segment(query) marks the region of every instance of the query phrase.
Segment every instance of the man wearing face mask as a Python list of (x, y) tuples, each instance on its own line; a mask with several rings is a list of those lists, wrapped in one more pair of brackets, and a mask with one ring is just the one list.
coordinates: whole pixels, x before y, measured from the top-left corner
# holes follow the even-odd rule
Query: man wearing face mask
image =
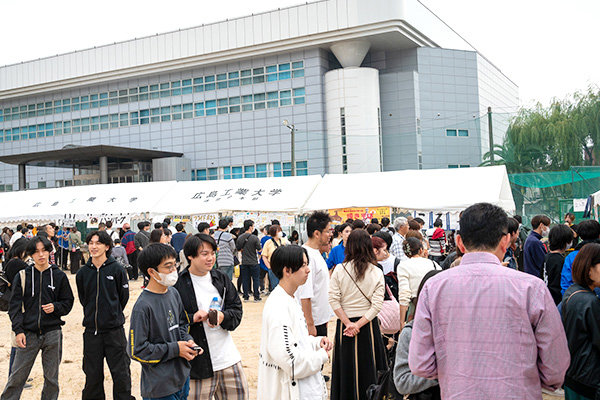
[(523, 254), (524, 272), (531, 274), (537, 277), (540, 276), (542, 266), (543, 266), (545, 256), (547, 252), (545, 247), (541, 241), (542, 237), (548, 237), (550, 221), (549, 217), (542, 215), (536, 215), (531, 219), (532, 230), (526, 240), (524, 246)]

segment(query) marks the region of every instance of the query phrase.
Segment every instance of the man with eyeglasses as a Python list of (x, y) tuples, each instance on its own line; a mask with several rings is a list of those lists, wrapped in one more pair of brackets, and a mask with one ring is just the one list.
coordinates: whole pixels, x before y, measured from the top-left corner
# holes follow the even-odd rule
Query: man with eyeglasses
[[(209, 235), (199, 233), (187, 239), (183, 248), (184, 254), (189, 263), (189, 267), (181, 273), (175, 287), (179, 291), (190, 325), (190, 333), (195, 342), (204, 349), (204, 353), (191, 361), (190, 384), (189, 399), (212, 399), (216, 393), (219, 399), (249, 399), (248, 385), (241, 362), (241, 356), (234, 343), (230, 333), (239, 326), (242, 316), (242, 305), (237, 291), (230, 278), (221, 271), (213, 267), (215, 263), (217, 246), (215, 240)], [(215, 308), (215, 299), (218, 304)]]

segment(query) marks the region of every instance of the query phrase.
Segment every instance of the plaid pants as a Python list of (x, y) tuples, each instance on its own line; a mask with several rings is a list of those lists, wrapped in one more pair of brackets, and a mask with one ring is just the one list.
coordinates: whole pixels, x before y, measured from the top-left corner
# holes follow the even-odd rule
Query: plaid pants
[(247, 380), (241, 362), (232, 366), (219, 371), (215, 371), (213, 377), (201, 380), (190, 380), (190, 389), (188, 399), (193, 400), (212, 400), (213, 398), (219, 400), (249, 400), (249, 392)]

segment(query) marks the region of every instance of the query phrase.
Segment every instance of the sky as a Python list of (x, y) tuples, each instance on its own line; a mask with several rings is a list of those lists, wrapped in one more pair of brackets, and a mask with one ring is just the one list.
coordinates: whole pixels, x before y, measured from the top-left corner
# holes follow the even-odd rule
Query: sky
[[(589, 86), (600, 87), (600, 53), (596, 39), (600, 4), (599, 0), (505, 0), (501, 1), (477, 0), (421, 0), (424, 4), (461, 35), (519, 86), (520, 101), (523, 106), (529, 107), (539, 102), (545, 106), (554, 98), (562, 99), (577, 91), (586, 91)], [(0, 66), (140, 37), (199, 25), (303, 3), (296, 0), (223, 0), (219, 1), (161, 0), (105, 0), (98, 2), (62, 0), (3, 1), (3, 16), (0, 27)]]

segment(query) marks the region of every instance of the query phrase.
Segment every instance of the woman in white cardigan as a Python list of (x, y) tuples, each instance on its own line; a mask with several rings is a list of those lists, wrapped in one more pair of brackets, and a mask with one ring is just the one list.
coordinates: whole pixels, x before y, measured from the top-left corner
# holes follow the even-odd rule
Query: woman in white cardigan
[(278, 247), (271, 256), (271, 270), (280, 279), (279, 284), (269, 296), (264, 307), (259, 362), (258, 385), (258, 400), (324, 400), (328, 398), (327, 391), (321, 372), (323, 364), (328, 361), (328, 352), (334, 347), (326, 337), (314, 337), (309, 335), (302, 310), (294, 295), (297, 288), (306, 282), (309, 272), (307, 251), (303, 248), (295, 245)]

